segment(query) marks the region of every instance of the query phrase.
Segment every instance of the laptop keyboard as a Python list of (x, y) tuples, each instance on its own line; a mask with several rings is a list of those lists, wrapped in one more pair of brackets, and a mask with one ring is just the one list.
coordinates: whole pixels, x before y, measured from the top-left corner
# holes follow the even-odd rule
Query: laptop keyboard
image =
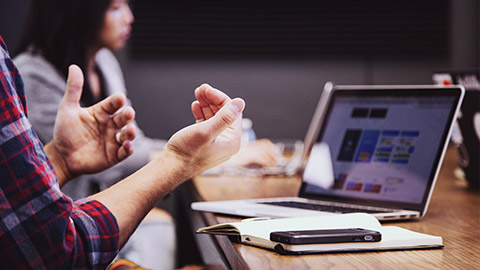
[(332, 205), (327, 205), (307, 203), (302, 202), (290, 201), (279, 201), (275, 202), (260, 202), (263, 204), (273, 205), (280, 206), (296, 208), (319, 211), (338, 213), (353, 213), (357, 212), (370, 213), (382, 213), (391, 212), (386, 210), (376, 209), (373, 208), (371, 209), (355, 207)]

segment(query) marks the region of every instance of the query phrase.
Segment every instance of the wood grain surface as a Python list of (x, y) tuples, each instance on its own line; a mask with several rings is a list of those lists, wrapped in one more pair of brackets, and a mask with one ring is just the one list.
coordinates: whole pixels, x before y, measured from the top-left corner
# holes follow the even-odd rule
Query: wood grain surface
[[(347, 269), (480, 269), (480, 193), (467, 188), (464, 180), (455, 178), (454, 173), (457, 162), (457, 157), (454, 149), (449, 148), (432, 196), (430, 206), (425, 217), (418, 221), (389, 222), (382, 225), (395, 225), (419, 232), (443, 237), (445, 247), (441, 249), (401, 251), (341, 253), (296, 256), (286, 255), (280, 255), (275, 252), (232, 242), (224, 236), (218, 236), (214, 237), (223, 251), (232, 269)], [(199, 193), (204, 200), (239, 199), (296, 195), (301, 180), (297, 177), (288, 177), (210, 176), (202, 176), (194, 179), (193, 183)], [(206, 217), (208, 225), (219, 223), (240, 220), (236, 217), (203, 213)]]

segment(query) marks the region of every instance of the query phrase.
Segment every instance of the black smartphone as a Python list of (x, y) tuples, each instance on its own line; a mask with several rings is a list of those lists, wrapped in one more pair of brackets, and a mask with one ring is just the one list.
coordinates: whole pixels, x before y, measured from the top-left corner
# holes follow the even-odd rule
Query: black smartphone
[(270, 240), (273, 241), (288, 244), (313, 244), (334, 243), (357, 242), (377, 242), (381, 240), (381, 232), (359, 228), (348, 228), (346, 229), (333, 229), (311, 230), (289, 231), (276, 231), (270, 233)]

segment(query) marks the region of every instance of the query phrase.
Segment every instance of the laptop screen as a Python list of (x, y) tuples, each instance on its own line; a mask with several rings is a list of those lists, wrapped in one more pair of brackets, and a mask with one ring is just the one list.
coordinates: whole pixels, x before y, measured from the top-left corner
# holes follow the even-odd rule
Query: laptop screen
[[(340, 198), (346, 202), (359, 202), (379, 206), (401, 207), (405, 209), (422, 210), (432, 186), (434, 178), (458, 103), (461, 93), (461, 89), (420, 89), (335, 89), (332, 93), (318, 137), (311, 150), (309, 159), (304, 172), (300, 196), (314, 198)], [(325, 153), (325, 145), (331, 160), (334, 179), (327, 181), (317, 176), (322, 173), (311, 168), (319, 167), (317, 163)]]

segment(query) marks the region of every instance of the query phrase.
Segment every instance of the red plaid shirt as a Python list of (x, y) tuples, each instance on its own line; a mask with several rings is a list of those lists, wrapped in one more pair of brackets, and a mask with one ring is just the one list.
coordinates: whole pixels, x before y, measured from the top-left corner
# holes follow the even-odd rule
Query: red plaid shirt
[(26, 103), (22, 79), (9, 56), (5, 43), (0, 36), (0, 217), (0, 269), (104, 269), (115, 256), (119, 247), (119, 230), (115, 218), (107, 208), (97, 201), (85, 200), (73, 201), (61, 192), (53, 166), (44, 151), (42, 145), (27, 118)]

